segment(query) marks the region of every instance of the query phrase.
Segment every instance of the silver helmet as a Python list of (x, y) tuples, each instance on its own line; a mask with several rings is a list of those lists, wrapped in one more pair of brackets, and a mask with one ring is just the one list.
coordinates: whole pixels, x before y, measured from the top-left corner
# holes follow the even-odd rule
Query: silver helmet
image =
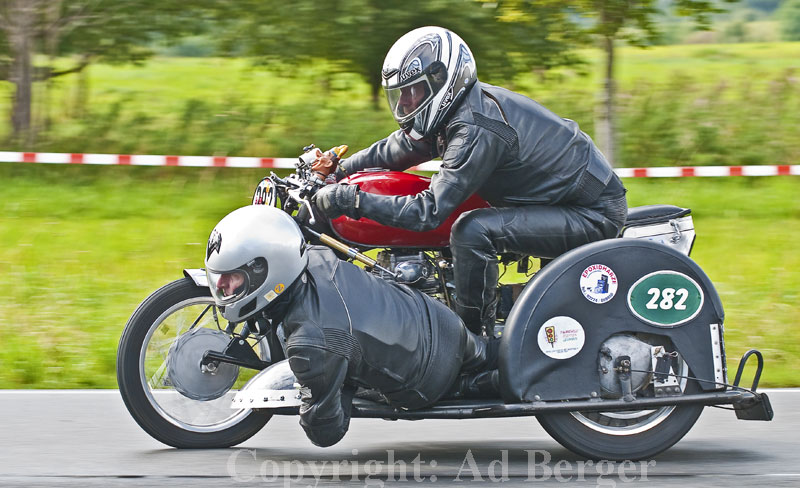
[(305, 250), (306, 244), (298, 224), (286, 213), (274, 207), (259, 205), (252, 205), (235, 210), (223, 218), (213, 230), (208, 241), (205, 260), (206, 272), (212, 295), (224, 318), (232, 322), (241, 322), (266, 307), (283, 293), (305, 271), (309, 258)]
[(415, 140), (434, 134), (464, 97), (477, 78), (475, 62), (469, 47), (458, 35), (444, 28), (429, 26), (416, 29), (404, 35), (391, 47), (384, 61), (382, 72), (382, 82), (393, 116), (403, 130)]

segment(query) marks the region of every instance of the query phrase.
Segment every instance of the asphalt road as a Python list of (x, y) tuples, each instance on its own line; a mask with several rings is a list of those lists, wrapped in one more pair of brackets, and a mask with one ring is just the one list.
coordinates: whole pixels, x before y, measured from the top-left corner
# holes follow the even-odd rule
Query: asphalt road
[(323, 449), (310, 445), (294, 417), (274, 417), (262, 431), (237, 449), (194, 451), (170, 449), (147, 436), (129, 416), (116, 389), (111, 391), (0, 391), (0, 486), (329, 486), (342, 484), (376, 486), (404, 484), (471, 485), (473, 481), (506, 481), (514, 485), (576, 482), (590, 486), (800, 486), (800, 407), (800, 390), (771, 390), (770, 395), (776, 415), (774, 422), (737, 421), (733, 412), (708, 407), (693, 430), (670, 450), (647, 462), (598, 464), (585, 462), (551, 440), (534, 419), (387, 421), (355, 418), (345, 439), (334, 447)]

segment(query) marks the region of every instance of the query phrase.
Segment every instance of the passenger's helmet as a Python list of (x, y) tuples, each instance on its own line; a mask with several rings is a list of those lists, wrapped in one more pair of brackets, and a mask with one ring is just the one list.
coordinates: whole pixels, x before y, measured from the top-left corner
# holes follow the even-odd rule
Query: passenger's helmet
[(303, 273), (308, 263), (308, 256), (305, 251), (305, 240), (297, 223), (286, 213), (274, 207), (261, 205), (252, 205), (235, 210), (223, 218), (213, 230), (208, 241), (205, 260), (206, 272), (212, 295), (224, 318), (232, 322), (243, 321), (266, 307), (283, 293)]
[(477, 80), (476, 66), (470, 49), (458, 35), (444, 28), (430, 26), (416, 29), (402, 36), (390, 49), (385, 59), (382, 71), (382, 82), (393, 116), (403, 130), (412, 138), (417, 140), (434, 134), (465, 96), (468, 90)]

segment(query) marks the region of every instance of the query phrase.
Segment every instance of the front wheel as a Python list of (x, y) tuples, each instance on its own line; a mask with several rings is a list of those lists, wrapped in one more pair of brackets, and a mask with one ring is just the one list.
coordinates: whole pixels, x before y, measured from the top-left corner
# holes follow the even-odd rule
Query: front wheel
[[(257, 433), (271, 417), (248, 409), (230, 409), (234, 394), (255, 373), (224, 362), (213, 370), (201, 367), (200, 361), (207, 350), (222, 351), (230, 338), (220, 327), (220, 319), (208, 288), (196, 286), (191, 279), (185, 278), (166, 285), (149, 296), (136, 310), (125, 327), (118, 349), (117, 374), (120, 391), (127, 409), (143, 430), (162, 443), (179, 448), (222, 448), (239, 444)], [(255, 345), (256, 352), (263, 360), (267, 354), (263, 343)]]

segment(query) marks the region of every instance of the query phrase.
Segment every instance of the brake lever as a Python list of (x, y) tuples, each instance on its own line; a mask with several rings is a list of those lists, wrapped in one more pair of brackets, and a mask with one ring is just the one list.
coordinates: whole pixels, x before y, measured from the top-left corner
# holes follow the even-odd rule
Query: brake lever
[(309, 222), (312, 226), (316, 224), (311, 202), (309, 201), (307, 197), (301, 197), (301, 189), (292, 189), (287, 192), (289, 196), (297, 202), (307, 207), (309, 215)]
[(307, 207), (309, 215), (309, 222), (312, 226), (316, 224), (316, 222), (312, 208), (312, 204), (310, 202), (307, 198), (303, 198), (302, 203)]
[(286, 180), (277, 176), (274, 172), (270, 172), (270, 176), (269, 178), (274, 180), (275, 182), (280, 184), (284, 186), (289, 186), (289, 182)]

